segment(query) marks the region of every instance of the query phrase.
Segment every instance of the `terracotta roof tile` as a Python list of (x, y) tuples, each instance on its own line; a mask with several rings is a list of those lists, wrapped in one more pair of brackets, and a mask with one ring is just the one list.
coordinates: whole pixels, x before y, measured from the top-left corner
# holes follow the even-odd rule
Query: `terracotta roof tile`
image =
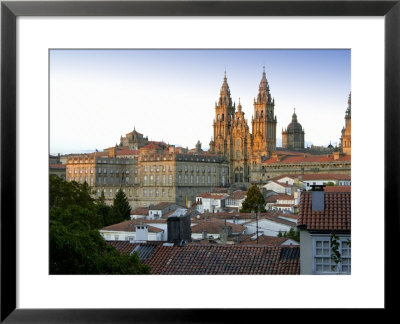
[(163, 231), (158, 228), (154, 227), (148, 224), (166, 224), (166, 221), (162, 219), (156, 220), (155, 220), (154, 220), (132, 219), (134, 220), (129, 220), (119, 223), (107, 226), (101, 229), (101, 230), (110, 231), (115, 231), (134, 232), (136, 229), (136, 225), (141, 225), (141, 224), (150, 226), (148, 228), (149, 232), (158, 232)]
[(189, 244), (182, 247), (159, 246), (155, 250), (145, 261), (151, 268), (151, 274), (178, 275), (229, 275), (274, 274), (278, 275), (291, 274), (300, 274), (300, 270), (299, 257), (300, 253), (298, 247), (281, 247), (255, 246), (237, 245)]
[(301, 154), (297, 155), (285, 153), (276, 157), (271, 157), (263, 162), (263, 164), (273, 164), (300, 163), (304, 163), (327, 162), (332, 162), (351, 161), (351, 156), (347, 155), (342, 156), (335, 161), (333, 156), (321, 155)]
[(332, 186), (324, 192), (324, 211), (312, 211), (312, 192), (303, 192), (300, 201), (300, 206), (299, 217), (297, 225), (308, 230), (349, 231), (351, 230), (351, 193), (349, 190), (350, 187)]

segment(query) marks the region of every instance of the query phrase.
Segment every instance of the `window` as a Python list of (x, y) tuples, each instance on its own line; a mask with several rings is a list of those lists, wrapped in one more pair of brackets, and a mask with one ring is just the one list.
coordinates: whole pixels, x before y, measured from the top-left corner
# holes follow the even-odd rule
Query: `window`
[(172, 175), (169, 175), (169, 183), (171, 186), (172, 182)]
[(117, 242), (119, 239), (119, 235), (114, 235), (114, 238)]
[(163, 175), (162, 178), (162, 184), (165, 185), (166, 183), (166, 175)]
[(350, 274), (351, 272), (351, 251), (349, 238), (345, 237), (341, 237), (338, 239), (339, 243), (339, 252), (341, 256), (342, 261), (336, 265), (334, 261), (331, 257), (332, 250), (330, 244), (330, 236), (323, 237), (313, 238), (313, 272), (316, 274), (331, 274), (335, 273)]

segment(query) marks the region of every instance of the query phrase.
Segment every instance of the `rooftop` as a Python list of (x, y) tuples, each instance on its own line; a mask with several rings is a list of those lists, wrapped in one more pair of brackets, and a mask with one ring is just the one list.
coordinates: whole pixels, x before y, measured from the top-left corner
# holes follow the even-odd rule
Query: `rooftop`
[(114, 231), (131, 232), (135, 232), (136, 230), (136, 225), (148, 225), (148, 231), (151, 232), (161, 232), (162, 230), (158, 228), (154, 227), (148, 224), (166, 224), (166, 221), (162, 219), (158, 220), (147, 220), (143, 221), (142, 219), (138, 219), (136, 220), (129, 220), (119, 223), (107, 226), (101, 229), (101, 230), (106, 231)]
[(264, 161), (263, 164), (278, 164), (301, 163), (305, 163), (328, 162), (336, 162), (351, 161), (351, 155), (346, 155), (339, 157), (336, 161), (332, 155), (313, 155), (306, 153), (296, 154), (285, 152), (282, 154), (278, 154), (277, 156), (273, 156)]
[(297, 225), (301, 228), (304, 228), (308, 230), (347, 231), (351, 231), (351, 194), (349, 186), (330, 186), (325, 187), (324, 196), (324, 210), (318, 211), (312, 211), (312, 191), (305, 192), (301, 195), (299, 216)]

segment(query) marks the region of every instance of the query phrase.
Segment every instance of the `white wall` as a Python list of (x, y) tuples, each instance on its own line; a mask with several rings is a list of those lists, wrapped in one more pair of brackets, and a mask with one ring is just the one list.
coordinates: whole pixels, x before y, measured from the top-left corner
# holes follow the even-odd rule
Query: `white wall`
[(312, 271), (313, 253), (312, 244), (312, 238), (308, 231), (304, 230), (300, 230), (300, 274), (312, 275)]
[[(284, 231), (289, 232), (289, 231), (292, 226), (287, 225), (279, 223), (269, 220), (264, 219), (258, 221), (258, 229), (260, 232), (260, 230), (264, 232), (264, 235), (271, 236), (277, 236), (279, 233), (279, 231), (284, 232)], [(251, 234), (256, 233), (257, 229), (257, 222), (253, 220), (253, 222), (243, 225), (246, 227), (245, 234)]]
[(285, 188), (285, 187), (274, 182), (269, 182), (269, 183), (263, 186), (266, 190), (271, 190), (278, 193), (286, 193)]
[[(116, 240), (121, 241), (128, 241), (130, 237), (134, 240), (136, 240), (136, 232), (115, 231), (109, 231), (99, 230), (100, 233), (106, 241), (114, 241)], [(163, 239), (163, 232), (155, 233), (150, 233), (149, 231), (148, 236), (148, 241), (162, 241)], [(118, 236), (118, 239), (116, 239), (116, 236)]]

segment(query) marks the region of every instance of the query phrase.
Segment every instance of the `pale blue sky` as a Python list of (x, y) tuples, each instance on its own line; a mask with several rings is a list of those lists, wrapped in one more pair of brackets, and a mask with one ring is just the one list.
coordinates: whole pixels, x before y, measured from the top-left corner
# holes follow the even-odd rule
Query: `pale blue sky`
[(278, 145), (280, 145), (281, 131), (290, 123), (294, 106), (299, 120), (305, 130), (305, 139), (308, 144), (321, 145), (336, 144), (339, 140), (349, 93), (351, 89), (351, 50), (234, 50), (50, 50), (50, 150), (51, 154), (101, 150), (119, 143), (120, 136), (132, 131), (134, 127), (150, 139), (192, 148), (199, 139), (206, 149), (213, 134), (212, 124), (215, 114), (214, 105), (219, 96), (225, 69), (233, 101), (240, 100), (251, 130), (251, 118), (253, 114), (253, 99), (257, 94), (264, 64), (271, 93), (275, 100), (275, 112), (278, 121), (277, 130)]

